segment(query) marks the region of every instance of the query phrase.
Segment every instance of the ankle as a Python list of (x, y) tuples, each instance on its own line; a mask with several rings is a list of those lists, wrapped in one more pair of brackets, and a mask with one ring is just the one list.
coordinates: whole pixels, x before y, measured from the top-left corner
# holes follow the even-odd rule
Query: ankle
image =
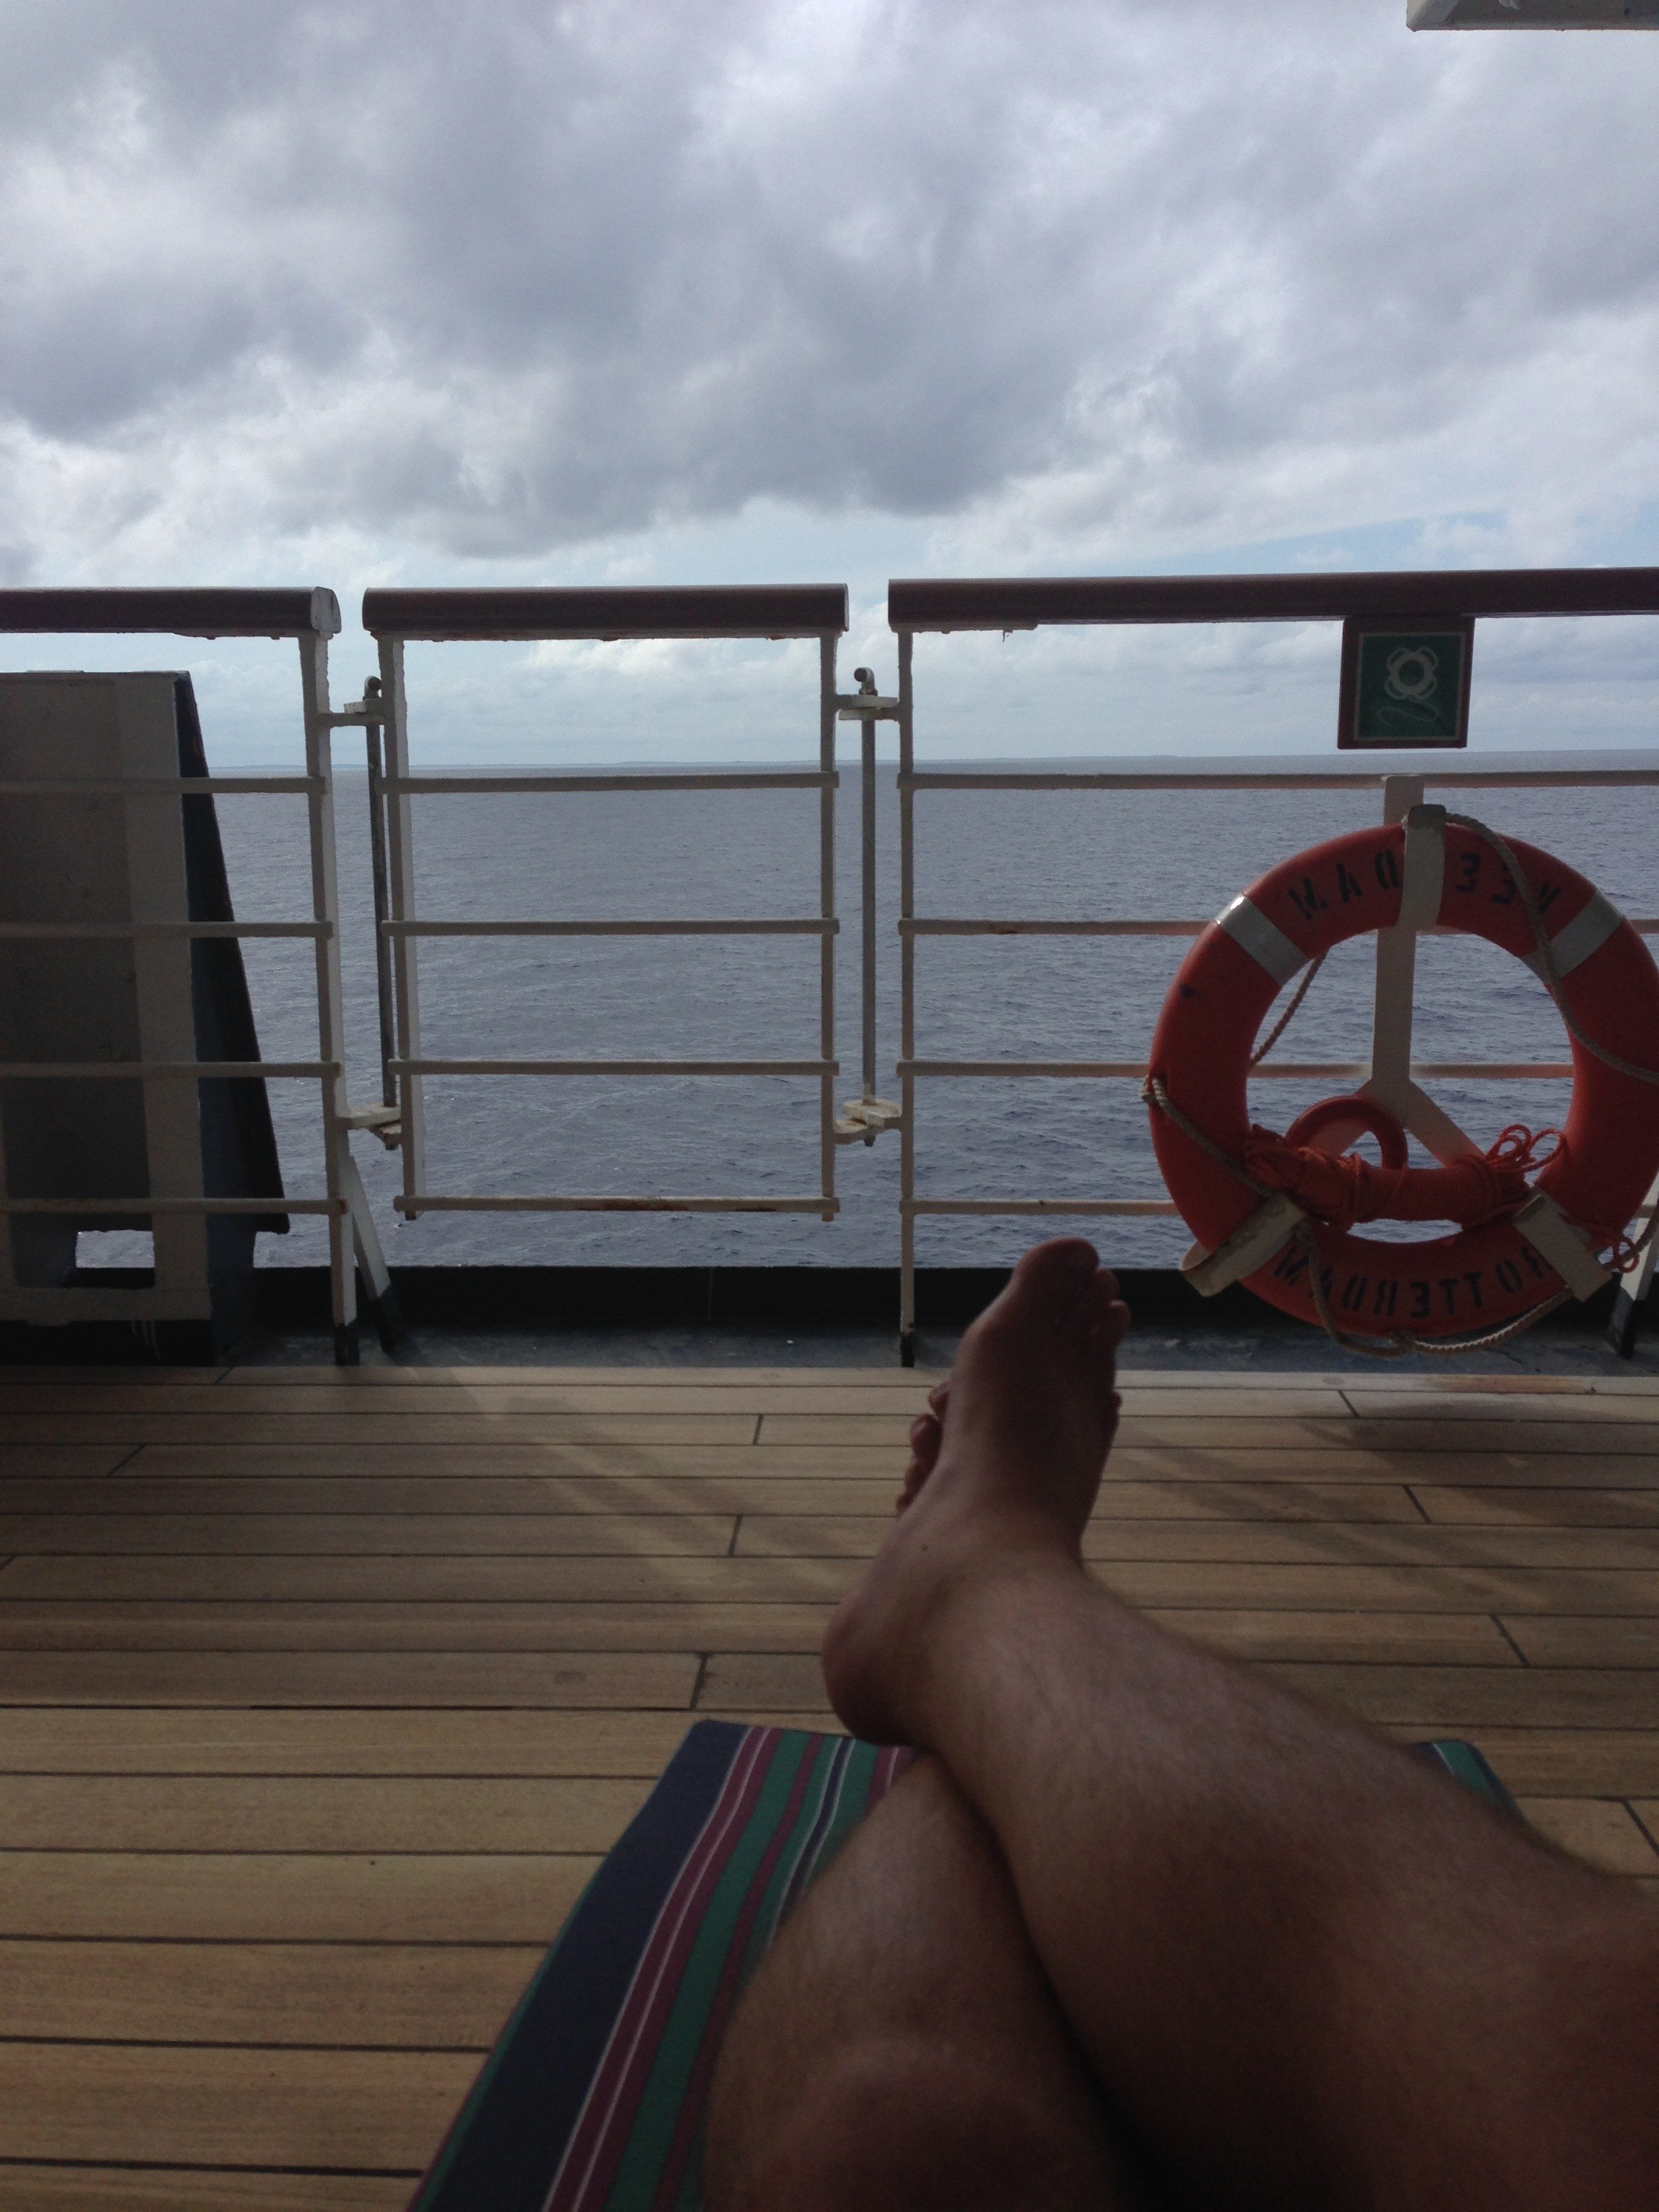
[(927, 1748), (939, 1749), (963, 1710), (964, 1685), (983, 1680), (986, 1668), (1020, 1668), (1021, 1659), (1071, 1616), (1076, 1605), (1100, 1595), (1079, 1557), (1054, 1543), (1051, 1534), (1010, 1523), (999, 1529), (997, 1543), (979, 1543), (939, 1574), (928, 1599), (912, 1620), (909, 1659), (912, 1709), (926, 1730), (915, 1741)]

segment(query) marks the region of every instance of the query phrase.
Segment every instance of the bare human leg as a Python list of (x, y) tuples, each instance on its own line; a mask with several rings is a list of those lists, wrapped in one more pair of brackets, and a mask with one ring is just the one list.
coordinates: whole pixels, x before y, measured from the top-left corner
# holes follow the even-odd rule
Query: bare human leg
[(980, 1821), (935, 1759), (915, 1766), (868, 1818), (790, 1920), (746, 1993), (726, 2035), (712, 2096), (703, 2187), (713, 2212), (1112, 2212), (1126, 2204), (1101, 2101), (1029, 1948), (1002, 1861)]
[(1157, 1629), (1102, 1592), (1082, 1570), (1079, 1547), (1115, 1422), (1110, 1360), (1127, 1316), (1088, 1245), (1065, 1241), (1029, 1254), (1006, 1293), (963, 1340), (935, 1455), (923, 1425), (911, 1495), (887, 1543), (825, 1640), (825, 1676), (838, 1711), (858, 1733), (933, 1748), (998, 1838), (1036, 1956), (1112, 2102), (1194, 2200), (1219, 2205), (1365, 2207), (1368, 2212), (1591, 2212), (1659, 2204), (1659, 1916), (1615, 1883), (1555, 1856), (1389, 1747)]

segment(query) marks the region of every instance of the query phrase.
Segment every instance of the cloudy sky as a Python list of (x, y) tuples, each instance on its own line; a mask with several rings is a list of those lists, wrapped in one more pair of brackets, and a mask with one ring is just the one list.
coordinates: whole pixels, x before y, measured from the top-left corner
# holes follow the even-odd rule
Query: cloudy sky
[[(1407, 34), (1397, 0), (0, 0), (0, 581), (325, 581), (349, 611), (370, 582), (842, 580), (854, 586), (854, 652), (891, 672), (880, 599), (888, 574), (1659, 562), (1659, 34)], [(1328, 743), (1335, 642), (1322, 631), (973, 643), (937, 653), (934, 736), (959, 750)], [(775, 751), (801, 701), (800, 657), (719, 651), (429, 656), (419, 672), (429, 756)], [(1659, 646), (1644, 624), (1482, 630), (1475, 726), (1487, 743), (1652, 736)], [(190, 650), (229, 751), (270, 756), (268, 652)], [(1040, 720), (1012, 718), (996, 686), (1027, 697), (1038, 674), (1052, 685)], [(354, 637), (337, 657), (343, 690), (367, 665)], [(524, 722), (544, 695), (560, 708), (551, 736)]]

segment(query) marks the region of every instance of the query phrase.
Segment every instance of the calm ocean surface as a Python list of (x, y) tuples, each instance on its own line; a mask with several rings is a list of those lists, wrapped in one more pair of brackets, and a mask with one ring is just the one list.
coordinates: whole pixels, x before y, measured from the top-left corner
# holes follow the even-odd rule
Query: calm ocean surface
[[(415, 801), (418, 909), (428, 918), (799, 916), (816, 907), (815, 793), (422, 798)], [(1208, 915), (1286, 854), (1379, 815), (1375, 790), (1348, 793), (926, 793), (918, 799), (918, 908), (933, 915)], [(429, 1055), (816, 1056), (816, 940), (471, 940), (422, 943), (423, 1050)], [(817, 1084), (811, 1079), (429, 1079), (429, 1187), (459, 1193), (805, 1193), (815, 1188)], [(839, 1152), (840, 1218), (434, 1215), (401, 1225), (391, 1208), (398, 1162), (367, 1137), (355, 1146), (393, 1262), (892, 1264), (896, 1259), (897, 1138)], [(919, 950), (918, 1052), (924, 1057), (1128, 1059), (1143, 1056), (1184, 941), (1003, 939), (924, 942)], [(948, 1080), (918, 1086), (921, 1194), (971, 1197), (1162, 1196), (1142, 1109), (1127, 1082)], [(1420, 1058), (1564, 1057), (1562, 1031), (1540, 985), (1517, 963), (1475, 939), (1425, 939), (1419, 952), (1417, 1046)], [(1631, 915), (1658, 912), (1655, 793), (1642, 789), (1451, 793), (1447, 801), (1578, 866)], [(300, 804), (273, 799), (221, 799), (220, 816), (237, 913), (246, 920), (303, 916), (308, 878)], [(343, 952), (353, 1103), (380, 1097), (365, 793), (362, 776), (341, 776), (340, 810)], [(1368, 1038), (1371, 939), (1334, 953), (1282, 1050), (1299, 1059), (1360, 1057)], [(245, 948), (264, 1050), (271, 1058), (313, 1054), (316, 1048), (308, 946), (254, 941)], [(838, 805), (841, 909), (838, 1097), (859, 1090), (858, 776), (844, 768)], [(880, 1092), (895, 1097), (898, 1029), (896, 793), (880, 770)], [(1439, 1085), (1441, 1101), (1483, 1142), (1516, 1117), (1541, 1124), (1565, 1109), (1565, 1085)], [(1039, 1233), (1028, 1220), (925, 1220), (918, 1241), (923, 1264), (1003, 1261)], [(271, 1085), (289, 1194), (320, 1189), (314, 1091), (298, 1083)], [(1112, 1260), (1167, 1264), (1188, 1241), (1178, 1221), (1107, 1220), (1091, 1230)], [(1326, 1086), (1257, 1082), (1255, 1117), (1281, 1128)], [(289, 1237), (261, 1239), (262, 1264), (307, 1264), (323, 1256), (320, 1224), (298, 1218)]]

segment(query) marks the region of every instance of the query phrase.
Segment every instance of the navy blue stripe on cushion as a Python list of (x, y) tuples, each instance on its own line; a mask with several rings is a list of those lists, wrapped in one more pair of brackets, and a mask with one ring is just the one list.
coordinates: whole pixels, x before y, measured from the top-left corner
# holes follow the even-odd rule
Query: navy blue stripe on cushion
[(738, 1723), (706, 1721), (693, 1725), (651, 1796), (597, 1871), (476, 2087), (410, 2212), (538, 2212), (665, 1896), (720, 1794), (748, 1730)]

